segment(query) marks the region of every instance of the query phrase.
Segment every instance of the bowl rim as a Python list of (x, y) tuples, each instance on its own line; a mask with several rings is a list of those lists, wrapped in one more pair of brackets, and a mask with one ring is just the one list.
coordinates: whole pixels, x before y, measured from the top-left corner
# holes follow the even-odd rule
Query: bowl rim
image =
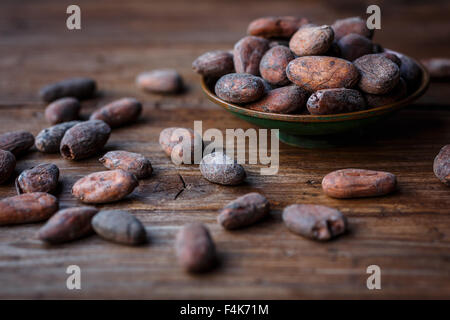
[(205, 77), (202, 77), (201, 86), (204, 92), (211, 101), (229, 111), (251, 117), (272, 120), (292, 122), (303, 122), (307, 123), (316, 122), (337, 122), (342, 121), (362, 119), (384, 114), (397, 110), (407, 105), (424, 94), (429, 85), (430, 79), (429, 73), (421, 63), (415, 59), (408, 56), (404, 55), (412, 60), (418, 65), (422, 72), (422, 77), (420, 85), (413, 93), (403, 99), (387, 105), (356, 112), (325, 115), (281, 114), (265, 112), (253, 110), (231, 103), (225, 101), (216, 96), (210, 89), (208, 85)]

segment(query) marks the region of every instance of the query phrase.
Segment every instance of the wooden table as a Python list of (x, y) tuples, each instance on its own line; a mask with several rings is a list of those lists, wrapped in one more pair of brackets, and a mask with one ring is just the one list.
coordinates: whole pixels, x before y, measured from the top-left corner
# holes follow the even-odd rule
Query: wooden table
[[(450, 298), (450, 189), (439, 182), (432, 172), (433, 159), (443, 145), (450, 143), (450, 86), (444, 83), (433, 83), (427, 94), (416, 103), (379, 126), (377, 134), (359, 144), (335, 149), (300, 149), (281, 144), (279, 174), (272, 176), (260, 176), (259, 165), (246, 166), (249, 176), (245, 185), (236, 187), (214, 185), (204, 180), (196, 166), (174, 166), (158, 146), (158, 135), (163, 128), (173, 126), (193, 127), (193, 120), (203, 120), (203, 128), (251, 128), (249, 124), (239, 120), (208, 101), (201, 91), (198, 76), (191, 71), (191, 63), (199, 54), (212, 49), (228, 49), (244, 34), (248, 22), (255, 17), (271, 14), (299, 14), (322, 23), (330, 23), (337, 18), (354, 15), (364, 15), (365, 7), (352, 1), (245, 1), (128, 0), (77, 1), (82, 10), (82, 31), (68, 31), (65, 26), (67, 1), (29, 1), (1, 0), (0, 9), (0, 133), (23, 128), (35, 134), (47, 126), (43, 113), (45, 105), (37, 98), (37, 90), (47, 83), (78, 75), (95, 77), (103, 95), (82, 105), (84, 118), (106, 102), (125, 96), (133, 96), (144, 102), (143, 118), (136, 125), (114, 130), (105, 150), (121, 149), (143, 153), (151, 159), (156, 174), (142, 183), (125, 201), (98, 207), (128, 209), (145, 224), (150, 237), (150, 245), (133, 248), (113, 244), (94, 236), (72, 243), (51, 247), (43, 244), (34, 236), (41, 224), (0, 227), (0, 298), (242, 298), (285, 299), (312, 298)], [(387, 47), (421, 58), (450, 55), (449, 1), (443, 1), (436, 5), (424, 4), (382, 5), (382, 29), (374, 38)], [(324, 243), (309, 241), (287, 231), (280, 218), (283, 207), (295, 203), (316, 203), (338, 208), (348, 217), (351, 231), (335, 241)], [(353, 167), (390, 171), (398, 176), (399, 191), (389, 196), (368, 199), (336, 200), (326, 197), (322, 192), (320, 183), (323, 176), (334, 169)], [(202, 276), (188, 276), (177, 267), (173, 250), (174, 236), (181, 226), (192, 221), (201, 221), (210, 228), (221, 258), (221, 265), (216, 271)], [(240, 231), (226, 232), (216, 222), (217, 210), (231, 200), (250, 191), (261, 192), (272, 202), (272, 216), (262, 223)], [(18, 160), (17, 173), (41, 162), (54, 162), (61, 170), (62, 191), (59, 195), (61, 208), (80, 205), (70, 194), (71, 185), (83, 175), (104, 169), (96, 157), (80, 162), (65, 161), (58, 155), (45, 155), (34, 150)], [(177, 68), (182, 74), (189, 89), (180, 96), (145, 95), (136, 88), (133, 80), (138, 72), (162, 67)], [(77, 264), (82, 270), (82, 290), (66, 290), (66, 267)], [(380, 266), (382, 274), (382, 290), (368, 290), (366, 267), (373, 264)], [(14, 195), (15, 191), (12, 181), (0, 187), (0, 198)]]

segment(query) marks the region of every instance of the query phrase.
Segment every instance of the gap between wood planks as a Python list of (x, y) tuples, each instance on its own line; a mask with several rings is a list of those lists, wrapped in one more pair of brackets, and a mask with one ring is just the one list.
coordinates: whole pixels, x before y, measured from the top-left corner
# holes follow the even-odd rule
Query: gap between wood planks
[(173, 200), (176, 200), (181, 194), (185, 189), (186, 191), (186, 184), (181, 174), (179, 173), (177, 173), (181, 181), (182, 185), (182, 189), (178, 191), (178, 192), (175, 196)]

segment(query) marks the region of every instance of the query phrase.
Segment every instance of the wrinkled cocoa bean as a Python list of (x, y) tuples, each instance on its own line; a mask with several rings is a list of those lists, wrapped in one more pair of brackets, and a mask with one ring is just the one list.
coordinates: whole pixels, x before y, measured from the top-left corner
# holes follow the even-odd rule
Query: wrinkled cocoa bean
[(112, 129), (104, 121), (98, 120), (90, 120), (76, 125), (66, 131), (61, 141), (60, 150), (62, 157), (69, 160), (77, 160), (86, 158), (98, 152), (103, 148), (109, 138)]
[(318, 26), (304, 27), (299, 29), (292, 37), (289, 44), (289, 48), (298, 56), (302, 56), (319, 55), (325, 54), (329, 49), (333, 41), (334, 37), (334, 32), (330, 26), (322, 25), (324, 26)]
[(0, 149), (12, 152), (16, 156), (23, 154), (26, 151), (34, 144), (34, 136), (30, 133), (25, 131), (19, 130), (21, 131), (14, 131), (5, 133), (0, 135)]
[(391, 52), (383, 52), (378, 54), (390, 60), (396, 64), (400, 69), (401, 65), (401, 59), (395, 54)]
[(109, 241), (127, 245), (138, 245), (147, 242), (147, 235), (146, 230), (141, 221), (126, 211), (116, 210), (108, 210), (106, 211), (102, 211), (95, 215), (92, 221), (93, 228), (98, 235)]
[(69, 208), (59, 211), (49, 219), (45, 225), (38, 231), (38, 238), (46, 242), (53, 244), (68, 242), (87, 236), (93, 233), (93, 229), (91, 223), (92, 217), (99, 211), (93, 207), (75, 207), (73, 208)]
[[(177, 164), (193, 164), (195, 159), (195, 153), (197, 149), (199, 154), (201, 158), (203, 148), (203, 144), (202, 137), (192, 129), (172, 127), (163, 130), (160, 134), (159, 139), (159, 143), (161, 147), (166, 154), (171, 157), (172, 161)], [(185, 156), (184, 150), (188, 151)]]
[(431, 58), (433, 59), (428, 59), (422, 60), (422, 62), (429, 72), (431, 77), (431, 78), (441, 80), (446, 80), (450, 79), (450, 59), (446, 58)]
[(1, 184), (5, 182), (10, 178), (14, 171), (16, 164), (16, 159), (14, 155), (10, 152), (5, 150), (0, 150), (0, 184)]
[(226, 74), (233, 73), (234, 69), (233, 54), (226, 51), (218, 50), (205, 53), (197, 58), (192, 65), (194, 71), (201, 75), (205, 77), (219, 78)]
[(323, 89), (340, 88), (351, 88), (357, 84), (359, 77), (358, 71), (352, 63), (343, 59), (333, 57), (321, 56), (309, 56), (305, 57), (302, 57), (292, 60), (288, 65), (286, 73), (289, 80), (308, 91), (312, 92)]
[(79, 113), (81, 106), (78, 100), (71, 97), (63, 98), (54, 101), (48, 105), (45, 111), (45, 117), (48, 122), (52, 124), (56, 124), (70, 121), (75, 120), (79, 118)]
[(297, 113), (301, 111), (304, 107), (308, 96), (307, 92), (303, 89), (295, 85), (292, 85), (271, 90), (260, 100), (246, 106), (248, 109), (265, 112), (288, 114), (289, 113)]
[(39, 94), (42, 99), (47, 102), (51, 102), (60, 98), (69, 97), (73, 97), (79, 99), (85, 99), (93, 97), (96, 91), (96, 84), (95, 80), (88, 78), (70, 78), (72, 79), (67, 79), (48, 85), (44, 87), (40, 90)]
[(246, 73), (254, 75), (259, 75), (259, 68), (260, 62), (263, 56), (268, 49), (269, 51), (269, 41), (263, 38), (252, 36), (248, 36), (243, 38), (235, 44), (234, 49), (233, 58), (234, 56), (234, 66), (236, 73)]
[(175, 70), (171, 69), (163, 69), (159, 70), (155, 70), (139, 74), (136, 79), (136, 82), (139, 88), (145, 91), (156, 93), (169, 94), (175, 94), (180, 92), (183, 88), (183, 80), (179, 73)]
[(220, 212), (218, 219), (218, 223), (222, 225), (225, 229), (235, 229), (245, 227), (253, 224), (268, 216), (270, 209), (270, 205), (267, 199), (259, 193), (249, 193), (234, 200), (227, 204)]
[(176, 239), (176, 252), (179, 264), (187, 271), (194, 273), (205, 272), (211, 269), (215, 266), (217, 261), (215, 245), (207, 228), (203, 224), (197, 223), (193, 223), (185, 226), (178, 232)]
[(288, 47), (282, 46), (275, 46), (267, 51), (264, 55), (260, 63), (260, 73), (263, 79), (264, 79), (271, 84), (278, 86), (286, 85), (290, 83), (290, 82), (286, 75), (286, 68), (290, 61), (292, 61), (295, 57)]
[(339, 210), (321, 205), (301, 204), (289, 205), (284, 209), (282, 214), (283, 220), (288, 229), (292, 232), (299, 235), (315, 240), (325, 241), (344, 233), (347, 228), (347, 221), (344, 215)]
[(336, 22), (332, 26), (335, 35), (335, 39), (338, 40), (348, 34), (355, 33), (370, 39), (373, 37), (373, 30), (368, 29), (366, 24), (366, 20), (362, 19), (359, 17), (351, 17), (347, 18), (334, 21)]
[(371, 54), (360, 57), (353, 62), (360, 74), (360, 79), (358, 85), (361, 90), (367, 93), (374, 94), (385, 94), (389, 92), (398, 84), (400, 77), (400, 71), (397, 65), (392, 61), (384, 57), (377, 54)]
[(138, 186), (138, 182), (136, 178), (133, 174), (120, 169), (115, 170), (98, 172), (90, 174), (78, 180), (72, 187), (72, 194), (84, 203), (106, 203), (118, 201), (122, 199), (132, 192)]
[(270, 16), (272, 17), (265, 17), (259, 18), (255, 20), (250, 23), (247, 30), (247, 34), (254, 36), (258, 36), (266, 38), (289, 38), (303, 25), (309, 23), (307, 19), (290, 16), (286, 16), (276, 17)]
[(224, 185), (236, 185), (242, 183), (246, 176), (245, 169), (234, 160), (229, 157), (225, 154), (221, 152), (215, 152), (205, 156), (200, 163), (200, 170), (204, 178), (211, 182)]
[(265, 94), (265, 89), (263, 81), (258, 77), (249, 74), (245, 74), (231, 73), (233, 74), (228, 74), (220, 78), (217, 82), (215, 86), (215, 92), (218, 97), (228, 102), (236, 103), (241, 104), (248, 103), (259, 99)]
[(124, 98), (111, 102), (92, 114), (90, 117), (90, 120), (101, 120), (108, 124), (111, 128), (122, 126), (136, 121), (139, 117), (142, 111), (142, 104), (134, 98)]
[(365, 99), (368, 107), (371, 108), (379, 107), (388, 105), (398, 101), (406, 97), (407, 93), (407, 88), (406, 83), (401, 77), (400, 80), (396, 87), (388, 93), (383, 95), (378, 95), (363, 93)]
[(325, 176), (322, 181), (322, 187), (325, 194), (334, 198), (348, 198), (367, 197), (384, 195), (395, 191), (397, 184), (396, 176), (394, 174), (387, 172), (358, 169), (344, 169), (340, 170), (334, 171)]
[(99, 160), (105, 167), (111, 170), (117, 169), (121, 169), (125, 171), (129, 172), (135, 175), (138, 179), (142, 179), (147, 177), (151, 175), (152, 171), (152, 166), (150, 160), (140, 154), (124, 151), (110, 151), (101, 158)]
[(442, 182), (448, 186), (450, 186), (450, 144), (443, 147), (442, 148), (437, 156), (435, 157), (433, 166), (433, 170), (436, 177)]
[(40, 192), (53, 193), (56, 189), (58, 185), (59, 177), (59, 168), (54, 164), (49, 163), (45, 163), (24, 171), (18, 176), (15, 182), (16, 188), (18, 194), (27, 193)]
[(35, 143), (36, 148), (41, 152), (48, 153), (55, 153), (59, 152), (61, 141), (66, 131), (76, 125), (82, 122), (80, 121), (69, 121), (71, 122), (66, 122), (58, 124), (43, 130), (36, 136)]
[(335, 89), (326, 89), (317, 91), (310, 96), (307, 102), (307, 107), (309, 112), (314, 115), (318, 115), (335, 114), (359, 111), (365, 109), (365, 101), (363, 95), (359, 91), (352, 89), (339, 88)]
[(20, 224), (29, 223), (46, 220), (58, 210), (58, 202), (57, 198), (50, 194), (39, 192), (34, 193), (28, 193), (6, 198), (0, 201), (0, 225)]
[(338, 41), (338, 45), (340, 49), (341, 57), (349, 61), (353, 61), (362, 56), (373, 53), (373, 44), (371, 40), (361, 35), (352, 33), (347, 35), (343, 37)]

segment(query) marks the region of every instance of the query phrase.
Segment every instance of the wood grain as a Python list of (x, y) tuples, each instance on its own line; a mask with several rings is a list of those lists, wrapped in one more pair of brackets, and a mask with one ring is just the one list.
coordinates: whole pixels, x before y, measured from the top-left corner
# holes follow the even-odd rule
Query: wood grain
[[(212, 49), (229, 49), (244, 33), (249, 20), (258, 16), (272, 14), (302, 14), (321, 23), (331, 23), (333, 19), (365, 13), (365, 5), (351, 1), (242, 1), (121, 1), (77, 1), (82, 9), (82, 31), (68, 31), (65, 27), (65, 9), (70, 1), (25, 1), (3, 0), (0, 7), (0, 133), (21, 128), (36, 134), (45, 127), (44, 106), (38, 99), (37, 92), (42, 85), (71, 76), (90, 76), (96, 78), (102, 93), (98, 98), (84, 102), (82, 113), (85, 118), (95, 109), (116, 98), (133, 95), (144, 103), (143, 118), (135, 125), (114, 130), (108, 143), (98, 156), (79, 162), (65, 161), (58, 155), (45, 155), (34, 150), (19, 159), (16, 173), (41, 162), (52, 162), (59, 166), (61, 173), (60, 204), (64, 208), (81, 204), (69, 193), (73, 183), (86, 174), (104, 169), (97, 159), (106, 151), (120, 149), (142, 153), (151, 159), (155, 173), (122, 202), (98, 207), (128, 209), (145, 223), (151, 242), (143, 247), (132, 248), (109, 243), (95, 236), (60, 246), (45, 246), (35, 236), (40, 224), (5, 227), (0, 228), (0, 298), (222, 298), (227, 299), (370, 298), (450, 298), (450, 189), (439, 182), (433, 174), (432, 163), (441, 146), (450, 142), (449, 84), (436, 82), (421, 100), (379, 126), (376, 131), (346, 147), (314, 150), (295, 148), (281, 144), (279, 174), (272, 176), (260, 176), (259, 165), (246, 166), (249, 176), (245, 185), (236, 187), (214, 185), (204, 180), (196, 166), (174, 166), (157, 145), (160, 130), (172, 126), (193, 127), (193, 120), (203, 120), (203, 129), (250, 128), (249, 124), (234, 117), (208, 101), (201, 91), (198, 76), (191, 71), (191, 63), (199, 54)], [(382, 1), (382, 29), (374, 38), (387, 47), (421, 58), (450, 55), (449, 1), (428, 4)], [(283, 207), (293, 203), (314, 203), (336, 207), (349, 217), (350, 231), (347, 235), (328, 243), (317, 243), (297, 236), (287, 231), (280, 218)], [(398, 176), (399, 191), (386, 197), (345, 200), (330, 199), (322, 193), (320, 183), (323, 176), (332, 170), (350, 167), (390, 171)], [(209, 227), (217, 245), (222, 264), (215, 272), (201, 276), (188, 276), (177, 266), (173, 249), (174, 237), (181, 226), (192, 221), (201, 221)], [(250, 191), (262, 192), (271, 202), (273, 209), (270, 218), (250, 228), (232, 232), (223, 230), (216, 222), (217, 211), (229, 201)], [(181, 72), (189, 88), (180, 96), (161, 96), (142, 93), (135, 87), (134, 78), (140, 71), (172, 66)], [(82, 272), (82, 290), (67, 291), (65, 269), (72, 264), (80, 265)], [(380, 265), (382, 272), (382, 290), (368, 290), (366, 268), (372, 264)], [(15, 195), (12, 180), (0, 187), (0, 198)]]

